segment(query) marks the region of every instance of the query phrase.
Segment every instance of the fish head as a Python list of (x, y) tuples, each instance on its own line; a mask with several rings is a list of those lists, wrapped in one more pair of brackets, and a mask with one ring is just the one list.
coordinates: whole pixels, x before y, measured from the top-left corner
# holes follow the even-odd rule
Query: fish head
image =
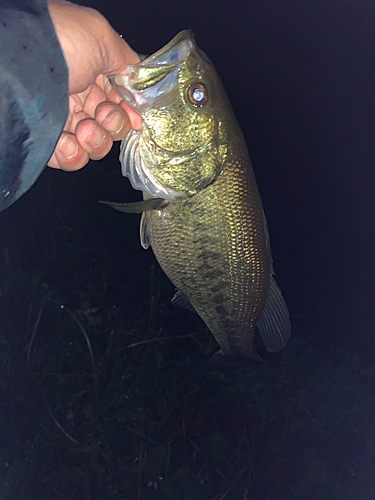
[(135, 189), (140, 189), (152, 197), (162, 197), (172, 202), (194, 195), (213, 182), (220, 173), (227, 151), (227, 137), (223, 116), (229, 106), (225, 92), (213, 65), (206, 55), (197, 46), (191, 31), (187, 30), (181, 32), (164, 47), (138, 64), (129, 66), (123, 73), (110, 77), (113, 86), (117, 92), (142, 118), (142, 126), (139, 132), (132, 131), (123, 141), (120, 158), (122, 165), (123, 174), (129, 178)]

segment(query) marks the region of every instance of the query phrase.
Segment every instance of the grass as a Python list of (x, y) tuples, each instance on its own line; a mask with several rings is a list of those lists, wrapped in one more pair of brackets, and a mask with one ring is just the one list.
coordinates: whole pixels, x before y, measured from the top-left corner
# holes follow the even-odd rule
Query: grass
[[(0, 339), (0, 498), (6, 500), (149, 500), (165, 499), (198, 500), (350, 500), (373, 500), (375, 488), (374, 471), (375, 449), (373, 388), (375, 376), (374, 366), (363, 368), (352, 353), (317, 346), (297, 330), (286, 350), (275, 358), (275, 365), (251, 366), (225, 376), (206, 373), (202, 365), (217, 346), (199, 318), (169, 304), (174, 290), (149, 251), (144, 253), (136, 239), (138, 220), (94, 204), (92, 198), (74, 199), (82, 190), (81, 182), (63, 179), (47, 171), (36, 190), (9, 215), (2, 214), (4, 237), (0, 257), (2, 261)], [(22, 220), (25, 207), (32, 213), (15, 236), (13, 222)], [(99, 165), (94, 172), (94, 185), (104, 169)], [(47, 216), (33, 217), (33, 207)]]

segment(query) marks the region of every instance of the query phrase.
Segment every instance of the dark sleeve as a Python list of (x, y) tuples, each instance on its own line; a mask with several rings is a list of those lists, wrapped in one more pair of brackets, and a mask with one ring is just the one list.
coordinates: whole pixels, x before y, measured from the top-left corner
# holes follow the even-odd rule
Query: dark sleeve
[(0, 0), (0, 170), (0, 210), (5, 209), (31, 187), (43, 170), (53, 151), (65, 123), (68, 112), (68, 71), (49, 14), (45, 0)]

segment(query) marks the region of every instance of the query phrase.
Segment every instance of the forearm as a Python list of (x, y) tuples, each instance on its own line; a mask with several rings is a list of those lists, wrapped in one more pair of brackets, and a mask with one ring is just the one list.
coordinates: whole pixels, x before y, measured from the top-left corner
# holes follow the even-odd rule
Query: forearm
[(64, 126), (68, 112), (68, 72), (48, 11), (45, 0), (28, 0), (23, 2), (11, 0), (0, 0), (0, 109), (2, 116), (0, 123), (0, 210), (6, 208), (18, 198), (33, 184), (44, 168), (52, 153)]

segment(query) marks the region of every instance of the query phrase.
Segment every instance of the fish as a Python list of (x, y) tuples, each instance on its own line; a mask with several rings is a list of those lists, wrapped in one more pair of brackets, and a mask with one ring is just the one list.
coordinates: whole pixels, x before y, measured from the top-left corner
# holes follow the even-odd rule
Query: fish
[(132, 203), (103, 202), (122, 212), (142, 213), (140, 229), (141, 246), (146, 249), (151, 246), (159, 264), (177, 290), (172, 302), (197, 312), (215, 338), (220, 348), (206, 363), (206, 369), (216, 372), (234, 369), (262, 360), (255, 339), (258, 331), (267, 351), (276, 352), (284, 348), (290, 336), (291, 326), (287, 305), (275, 280), (267, 223), (245, 140), (220, 79), (210, 59), (197, 45), (193, 34), (189, 29), (178, 34), (165, 46), (139, 63), (128, 67), (123, 73), (111, 76), (110, 81), (116, 92), (143, 118), (140, 131), (132, 130), (122, 141), (120, 152), (122, 174), (129, 179), (134, 189), (142, 191), (143, 201)]

